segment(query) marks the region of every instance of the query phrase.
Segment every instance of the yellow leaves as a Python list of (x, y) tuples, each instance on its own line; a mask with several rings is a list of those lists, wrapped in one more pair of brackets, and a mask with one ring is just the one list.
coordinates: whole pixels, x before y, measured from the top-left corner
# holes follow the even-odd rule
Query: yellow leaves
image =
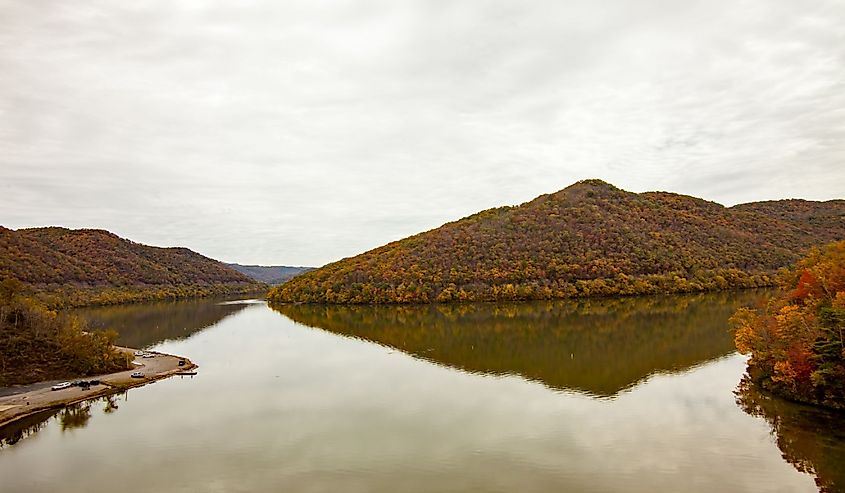
[(774, 364), (774, 373), (771, 379), (775, 382), (791, 385), (796, 381), (797, 373), (793, 368), (790, 362), (788, 361), (779, 361)]
[(815, 371), (810, 375), (812, 385), (815, 387), (822, 387), (827, 384), (827, 380), (824, 373), (820, 371)]
[(750, 354), (758, 344), (760, 339), (753, 327), (749, 325), (743, 325), (735, 332), (735, 344), (738, 351), (743, 354)]
[(755, 326), (757, 316), (755, 312), (747, 308), (741, 308), (731, 317), (730, 322), (731, 326), (735, 329), (735, 344), (738, 351), (743, 354), (750, 354), (759, 344), (761, 339)]
[(845, 291), (841, 291), (837, 293), (832, 302), (832, 307), (836, 309), (845, 309)]
[(807, 325), (800, 307), (793, 305), (785, 305), (778, 313), (775, 317), (775, 330), (774, 335), (779, 339), (783, 341), (793, 341), (805, 336)]

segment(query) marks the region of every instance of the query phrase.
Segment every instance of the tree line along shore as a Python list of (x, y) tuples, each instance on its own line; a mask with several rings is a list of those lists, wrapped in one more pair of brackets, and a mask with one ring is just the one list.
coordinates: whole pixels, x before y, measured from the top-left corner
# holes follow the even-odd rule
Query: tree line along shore
[[(527, 300), (712, 291), (782, 285), (793, 294), (780, 298), (766, 313), (742, 312), (735, 317), (738, 349), (751, 355), (751, 374), (769, 388), (803, 401), (830, 405), (842, 401), (842, 312), (845, 295), (839, 295), (842, 264), (839, 242), (820, 250), (820, 245), (845, 239), (845, 201), (777, 200), (726, 207), (703, 199), (665, 192), (630, 193), (598, 180), (584, 180), (553, 194), (543, 195), (521, 205), (486, 210), (436, 228), (300, 274), (268, 291), (270, 303), (437, 303)], [(62, 374), (88, 375), (126, 367), (125, 356), (113, 350), (114, 334), (86, 331), (84, 323), (57, 308), (229, 294), (263, 295), (269, 287), (224, 264), (184, 248), (163, 248), (141, 245), (102, 230), (53, 228), (9, 229), (0, 226), (0, 280), (4, 279), (0, 319), (3, 343), (0, 359), (0, 385), (43, 380)]]

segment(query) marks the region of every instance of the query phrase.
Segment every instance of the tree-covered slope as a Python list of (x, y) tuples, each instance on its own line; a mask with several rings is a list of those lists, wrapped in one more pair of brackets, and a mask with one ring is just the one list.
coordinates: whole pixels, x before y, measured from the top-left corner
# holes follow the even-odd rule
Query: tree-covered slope
[(85, 376), (131, 369), (131, 356), (117, 349), (113, 345), (117, 333), (101, 332), (91, 332), (83, 321), (72, 315), (51, 311), (36, 301), (22, 296), (20, 283), (14, 280), (8, 279), (0, 281), (0, 370), (0, 387), (53, 379)]
[(256, 282), (221, 263), (185, 248), (161, 248), (138, 244), (103, 230), (85, 229), (76, 230), (54, 227), (13, 230), (0, 227), (0, 278), (16, 278), (37, 293), (55, 294), (70, 304), (106, 303), (222, 293), (257, 288)]
[(766, 201), (737, 205), (733, 209), (761, 214), (794, 225), (797, 229), (814, 237), (821, 243), (833, 242), (842, 238), (842, 230), (845, 225), (845, 200), (833, 200), (820, 202), (797, 199)]
[(828, 221), (824, 239), (816, 236), (795, 214), (789, 219), (741, 207), (728, 208), (697, 198), (662, 192), (630, 193), (598, 180), (585, 180), (553, 194), (544, 195), (519, 206), (490, 209), (428, 231), (328, 265), (295, 278), (270, 292), (271, 302), (383, 303), (470, 300), (539, 299), (600, 295), (698, 291), (770, 285), (773, 272), (794, 262), (808, 247), (835, 238), (845, 238), (845, 222)]

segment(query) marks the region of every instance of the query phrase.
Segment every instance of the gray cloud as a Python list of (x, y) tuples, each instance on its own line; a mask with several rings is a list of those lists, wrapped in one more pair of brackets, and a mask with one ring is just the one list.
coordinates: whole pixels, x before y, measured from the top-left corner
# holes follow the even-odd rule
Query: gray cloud
[(219, 259), (254, 263), (323, 264), (489, 207), (519, 203), (587, 177), (599, 177), (631, 191), (671, 190), (725, 203), (791, 197), (822, 199), (841, 197), (845, 176), (845, 7), (838, 1), (696, 1), (528, 2), (485, 1), (169, 2), (33, 2), (0, 0), (0, 224), (12, 227), (54, 224), (106, 228), (136, 241), (161, 245), (184, 245)]

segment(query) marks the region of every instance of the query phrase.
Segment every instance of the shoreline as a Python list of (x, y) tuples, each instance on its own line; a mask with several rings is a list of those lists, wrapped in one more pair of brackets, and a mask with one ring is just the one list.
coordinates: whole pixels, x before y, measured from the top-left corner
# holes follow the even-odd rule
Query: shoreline
[[(148, 352), (157, 355), (152, 358), (139, 359), (132, 369), (107, 374), (76, 378), (87, 380), (99, 380), (100, 384), (87, 390), (77, 387), (71, 387), (56, 391), (50, 390), (55, 381), (48, 381), (26, 385), (29, 390), (0, 397), (0, 428), (32, 415), (46, 410), (63, 408), (87, 400), (117, 393), (131, 388), (138, 387), (185, 372), (194, 370), (199, 367), (186, 357), (154, 352)], [(132, 378), (131, 374), (139, 370), (144, 373), (144, 378)], [(121, 347), (116, 348), (134, 355), (136, 349)], [(178, 364), (180, 360), (186, 361), (182, 367)]]

